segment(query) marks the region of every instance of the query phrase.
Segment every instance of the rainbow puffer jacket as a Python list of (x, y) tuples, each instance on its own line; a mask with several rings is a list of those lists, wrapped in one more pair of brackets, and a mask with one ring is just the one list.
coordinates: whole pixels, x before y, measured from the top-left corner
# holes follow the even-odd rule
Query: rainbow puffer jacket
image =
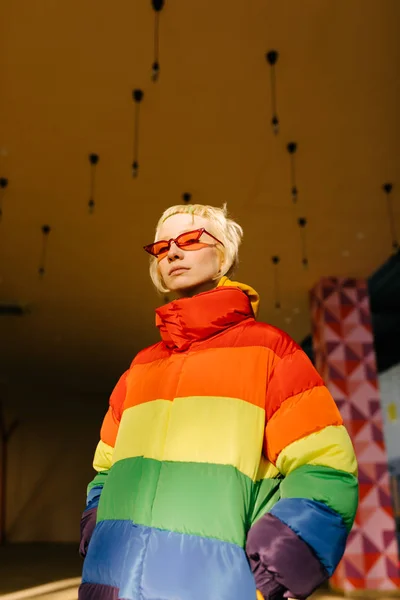
[(304, 598), (332, 574), (343, 553), (355, 515), (358, 498), (355, 455), (334, 400), (305, 354), (284, 332), (255, 320), (251, 300), (257, 305), (255, 290), (225, 278), (217, 289), (170, 303), (156, 310), (162, 341), (140, 352), (113, 391), (94, 459), (96, 476), (89, 486), (83, 531), (96, 519), (84, 564), (79, 600), (253, 600), (260, 595), (274, 600), (285, 597)]

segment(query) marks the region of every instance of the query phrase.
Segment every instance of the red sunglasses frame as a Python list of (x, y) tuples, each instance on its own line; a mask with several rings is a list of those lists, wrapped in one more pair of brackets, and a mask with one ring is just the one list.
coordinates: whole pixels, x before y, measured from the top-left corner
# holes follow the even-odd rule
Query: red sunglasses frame
[[(157, 258), (162, 254), (167, 254), (169, 251), (173, 241), (179, 248), (186, 250), (180, 246), (179, 242), (179, 238), (180, 238), (189, 234), (198, 233), (198, 238), (197, 243), (203, 234), (206, 234), (212, 238), (218, 243), (224, 246), (224, 245), (220, 240), (210, 233), (204, 228), (200, 228), (191, 231), (185, 232), (181, 234), (176, 238), (172, 238), (169, 240), (159, 240), (143, 247), (146, 252)], [(153, 250), (154, 246), (162, 242), (168, 245), (168, 249), (164, 252), (156, 254)]]

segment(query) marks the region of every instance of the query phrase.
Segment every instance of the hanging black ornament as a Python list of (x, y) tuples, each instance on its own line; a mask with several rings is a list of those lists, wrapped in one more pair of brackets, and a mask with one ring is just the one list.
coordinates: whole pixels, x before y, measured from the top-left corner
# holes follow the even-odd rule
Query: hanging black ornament
[(164, 6), (164, 0), (151, 0), (152, 7), (155, 13), (154, 32), (154, 60), (152, 66), (152, 79), (155, 83), (158, 80), (160, 71), (159, 56), (159, 16)]
[(399, 241), (397, 235), (393, 207), (391, 198), (391, 194), (393, 187), (393, 183), (387, 183), (382, 186), (387, 198), (387, 205), (388, 215), (392, 241), (392, 248), (396, 253), (400, 246)]
[(296, 203), (298, 198), (298, 189), (296, 183), (295, 155), (297, 151), (297, 142), (291, 142), (287, 144), (287, 149), (290, 155), (291, 159), (291, 194), (293, 203)]
[(306, 229), (307, 224), (307, 219), (305, 218), (299, 218), (298, 220), (298, 224), (300, 228), (301, 237), (302, 249), (302, 263), (305, 269), (308, 267), (309, 263), (307, 255), (306, 233), (305, 229)]
[(182, 197), (184, 202), (187, 204), (191, 201), (192, 195), (189, 193), (183, 193)]
[(281, 307), (280, 293), (279, 276), (279, 271), (280, 257), (276, 255), (272, 257), (272, 263), (274, 267), (274, 281), (275, 303), (275, 309), (279, 310)]
[(89, 160), (91, 167), (90, 190), (90, 196), (88, 204), (90, 214), (93, 214), (95, 205), (95, 199), (94, 201), (95, 193), (95, 188), (96, 166), (99, 161), (99, 155), (95, 154), (89, 154)]
[(277, 113), (277, 106), (276, 83), (276, 79), (275, 66), (277, 62), (279, 57), (279, 53), (275, 50), (271, 50), (266, 53), (266, 59), (270, 66), (271, 84), (271, 95), (272, 117), (271, 121), (272, 129), (275, 134), (279, 134), (279, 119)]
[(132, 173), (133, 177), (138, 177), (139, 165), (138, 159), (139, 149), (139, 129), (140, 105), (143, 99), (144, 94), (142, 90), (137, 89), (132, 92), (132, 96), (135, 104), (134, 125), (134, 141), (133, 154)]
[(43, 235), (42, 248), (40, 263), (38, 271), (40, 276), (42, 277), (45, 273), (46, 260), (47, 252), (47, 246), (48, 236), (52, 228), (48, 225), (43, 225), (41, 229)]
[(1, 176), (0, 181), (0, 222), (2, 221), (3, 209), (3, 201), (5, 194), (6, 189), (8, 186), (8, 179)]

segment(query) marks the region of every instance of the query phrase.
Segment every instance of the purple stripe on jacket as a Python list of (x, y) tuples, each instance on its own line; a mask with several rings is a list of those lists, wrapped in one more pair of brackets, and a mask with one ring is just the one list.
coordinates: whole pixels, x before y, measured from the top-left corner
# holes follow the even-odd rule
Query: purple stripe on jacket
[(118, 595), (119, 589), (114, 587), (105, 585), (92, 583), (83, 583), (79, 588), (78, 596), (78, 600), (118, 600)]

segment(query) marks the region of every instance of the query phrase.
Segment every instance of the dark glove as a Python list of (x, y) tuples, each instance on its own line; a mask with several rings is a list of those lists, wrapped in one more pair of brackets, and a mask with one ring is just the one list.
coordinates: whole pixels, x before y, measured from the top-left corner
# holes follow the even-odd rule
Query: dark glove
[(85, 511), (82, 515), (80, 525), (80, 541), (79, 552), (82, 557), (86, 556), (88, 547), (96, 524), (97, 514), (97, 507)]
[(246, 550), (257, 588), (262, 594), (266, 600), (282, 600), (286, 598), (305, 599), (328, 578), (328, 574), (316, 556), (308, 545), (296, 535), (296, 533), (271, 514), (267, 513), (252, 526), (247, 536)]
[(276, 580), (274, 574), (267, 570), (262, 563), (258, 554), (254, 554), (249, 557), (250, 566), (256, 581), (257, 589), (262, 593), (264, 600), (283, 600), (285, 597), (286, 588), (277, 581)]

